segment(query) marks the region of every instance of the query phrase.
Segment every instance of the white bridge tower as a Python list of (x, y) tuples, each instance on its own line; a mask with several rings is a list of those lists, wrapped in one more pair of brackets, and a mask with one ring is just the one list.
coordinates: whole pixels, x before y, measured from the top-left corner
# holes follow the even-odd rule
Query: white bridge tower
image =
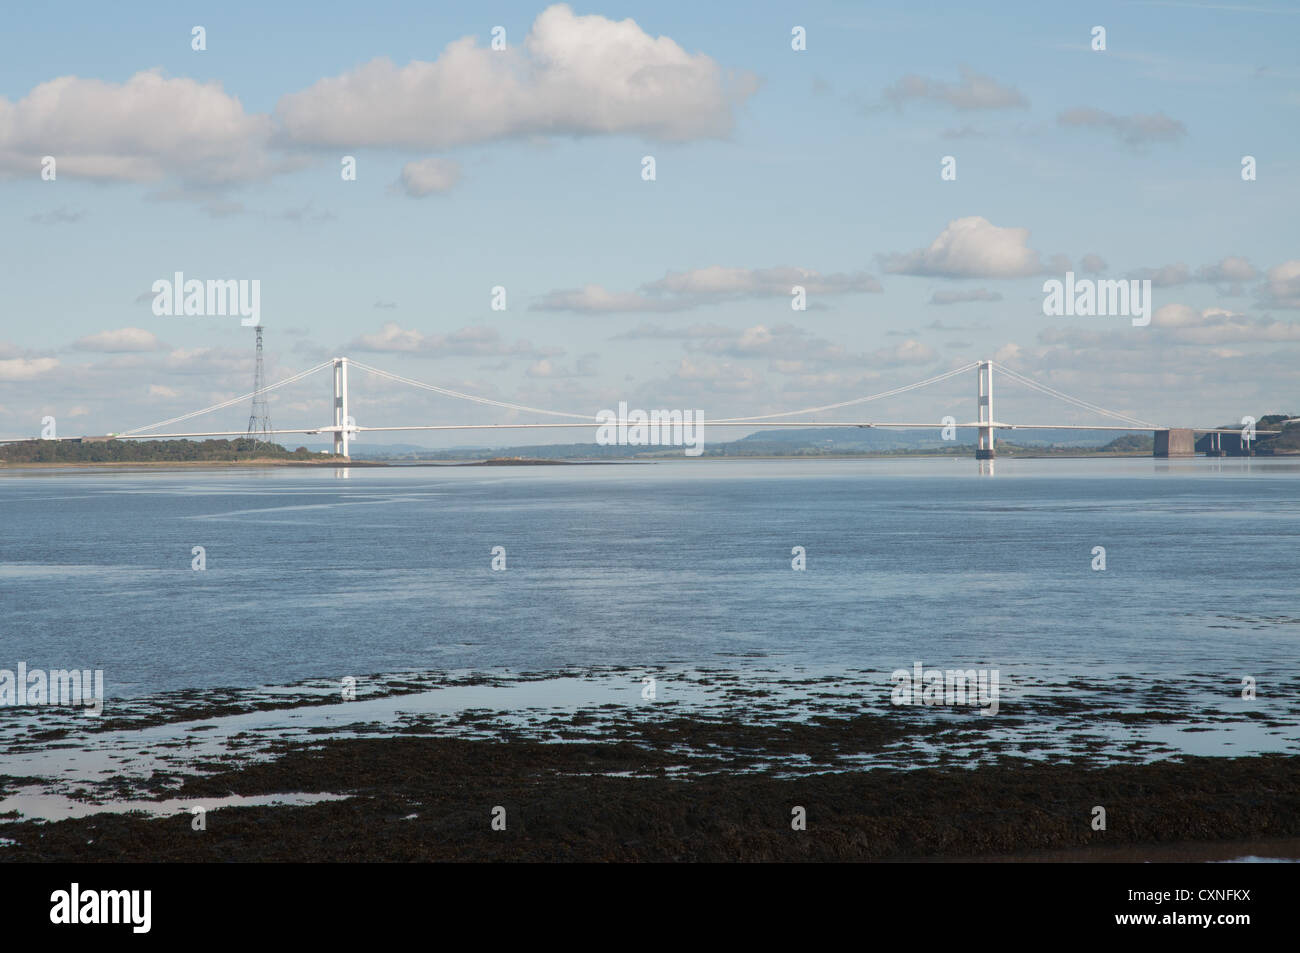
[(347, 457), (349, 453), (349, 441), (351, 430), (354, 426), (348, 414), (348, 389), (347, 372), (348, 358), (333, 358), (334, 399), (333, 454)]
[(993, 426), (994, 420), (992, 402), (992, 370), (993, 362), (989, 360), (978, 361), (977, 409), (978, 436), (976, 454), (976, 460), (993, 460), (995, 455), (994, 430)]

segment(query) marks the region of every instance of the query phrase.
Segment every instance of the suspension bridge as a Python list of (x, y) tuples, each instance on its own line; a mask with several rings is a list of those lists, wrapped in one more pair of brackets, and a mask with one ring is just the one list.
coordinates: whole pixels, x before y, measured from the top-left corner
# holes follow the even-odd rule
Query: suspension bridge
[[(286, 434), (332, 435), (334, 455), (349, 457), (349, 443), (361, 433), (431, 431), (471, 431), (598, 428), (603, 421), (597, 415), (564, 412), (493, 399), (407, 378), (346, 357), (335, 357), (265, 387), (259, 362), (254, 391), (187, 413), (128, 431), (100, 436), (58, 438), (73, 441), (264, 437)], [(1181, 428), (1152, 423), (1066, 394), (990, 360), (978, 360), (917, 382), (874, 394), (826, 405), (763, 415), (703, 420), (707, 426), (752, 429), (771, 427), (915, 429), (974, 429), (977, 433), (975, 458), (988, 461), (995, 457), (995, 431), (1040, 431), (1045, 430), (1153, 432), (1155, 457), (1193, 456), (1196, 434), (1211, 434), (1211, 451), (1221, 446), (1221, 435), (1228, 434), (1247, 440), (1242, 428)], [(537, 422), (360, 426), (349, 413), (349, 368), (357, 369), (382, 379), (473, 404), (553, 419)], [(954, 378), (975, 370), (976, 399), (974, 420), (960, 422), (949, 416), (940, 421), (830, 420), (809, 419), (817, 415), (895, 397)], [(1038, 393), (1115, 422), (1106, 424), (1008, 423), (994, 417), (993, 380), (995, 366), (1001, 375)], [(328, 369), (333, 369), (333, 408), (327, 425), (270, 429), (265, 395)], [(158, 431), (251, 400), (255, 413), (244, 431)], [(1253, 434), (1275, 434), (1281, 431), (1259, 430)], [(0, 441), (14, 444), (30, 437)], [(258, 427), (258, 407), (263, 409)]]

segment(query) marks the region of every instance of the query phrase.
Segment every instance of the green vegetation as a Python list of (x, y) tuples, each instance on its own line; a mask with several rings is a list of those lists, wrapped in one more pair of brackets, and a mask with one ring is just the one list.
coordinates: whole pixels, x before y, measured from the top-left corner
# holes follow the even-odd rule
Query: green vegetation
[(1297, 415), (1291, 414), (1276, 414), (1263, 416), (1257, 422), (1257, 428), (1263, 430), (1279, 429), (1283, 432), (1277, 435), (1262, 435), (1256, 445), (1257, 449), (1262, 450), (1268, 447), (1268, 452), (1281, 453), (1300, 453), (1300, 422), (1286, 426), (1283, 421), (1296, 419)]
[(1119, 437), (1099, 449), (1103, 452), (1141, 452), (1152, 453), (1154, 449), (1154, 437), (1149, 434), (1126, 434)]
[(277, 444), (242, 438), (233, 440), (102, 440), (78, 442), (67, 440), (33, 440), (0, 446), (0, 461), (8, 463), (48, 464), (79, 463), (184, 462), (234, 462), (248, 460), (318, 461), (326, 458), (302, 446), (291, 452)]

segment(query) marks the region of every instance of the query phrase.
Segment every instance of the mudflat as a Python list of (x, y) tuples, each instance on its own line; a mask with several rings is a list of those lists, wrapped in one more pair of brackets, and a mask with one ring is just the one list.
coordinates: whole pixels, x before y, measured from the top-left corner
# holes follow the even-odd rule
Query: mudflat
[[(1048, 763), (1010, 756), (978, 767), (870, 768), (851, 765), (849, 753), (894, 743), (901, 728), (888, 718), (865, 715), (797, 724), (755, 725), (733, 720), (685, 717), (606, 727), (594, 740), (585, 725), (553, 725), (565, 743), (507, 734), (488, 739), (443, 736), (415, 725), (405, 735), (276, 743), (273, 757), (228, 771), (217, 764), (166, 792), (196, 804), (226, 796), (325, 791), (345, 798), (298, 806), (225, 807), (208, 813), (204, 830), (195, 830), (190, 811), (156, 819), (137, 814), (104, 814), (46, 823), (30, 820), (0, 823), (0, 861), (825, 861), (1222, 859), (1300, 856), (1300, 757), (1280, 754), (1238, 758), (1194, 757), (1137, 764)], [(1097, 806), (1105, 807), (1105, 830), (1094, 829)]]

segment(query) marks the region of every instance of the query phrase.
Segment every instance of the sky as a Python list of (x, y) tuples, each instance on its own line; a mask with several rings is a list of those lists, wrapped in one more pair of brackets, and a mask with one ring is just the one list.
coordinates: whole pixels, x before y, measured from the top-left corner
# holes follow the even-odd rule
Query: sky
[[(340, 355), (426, 383), (509, 403), (585, 415), (613, 407), (699, 409), (706, 419), (779, 413), (876, 394), (984, 359), (1100, 407), (1166, 426), (1215, 426), (1270, 412), (1300, 413), (1300, 3), (1251, 3), (573, 3), (77, 3), (9, 8), (0, 47), (0, 437), (36, 436), (51, 415), (61, 436), (128, 431), (247, 393), (253, 386), (253, 331), (236, 316), (156, 314), (154, 282), (173, 278), (258, 281), (269, 383)], [(358, 425), (542, 422), (536, 414), (455, 400), (353, 369), (349, 405)], [(825, 421), (975, 419), (975, 370), (917, 391), (819, 415)], [(1044, 315), (1045, 281), (1151, 280), (1149, 324), (1125, 315)], [(1013, 422), (1115, 423), (995, 376), (996, 419)], [(329, 424), (331, 381), (326, 370), (269, 394), (273, 427)], [(573, 430), (364, 438), (435, 445), (572, 442)], [(250, 408), (243, 402), (185, 422), (188, 429), (243, 430)]]

